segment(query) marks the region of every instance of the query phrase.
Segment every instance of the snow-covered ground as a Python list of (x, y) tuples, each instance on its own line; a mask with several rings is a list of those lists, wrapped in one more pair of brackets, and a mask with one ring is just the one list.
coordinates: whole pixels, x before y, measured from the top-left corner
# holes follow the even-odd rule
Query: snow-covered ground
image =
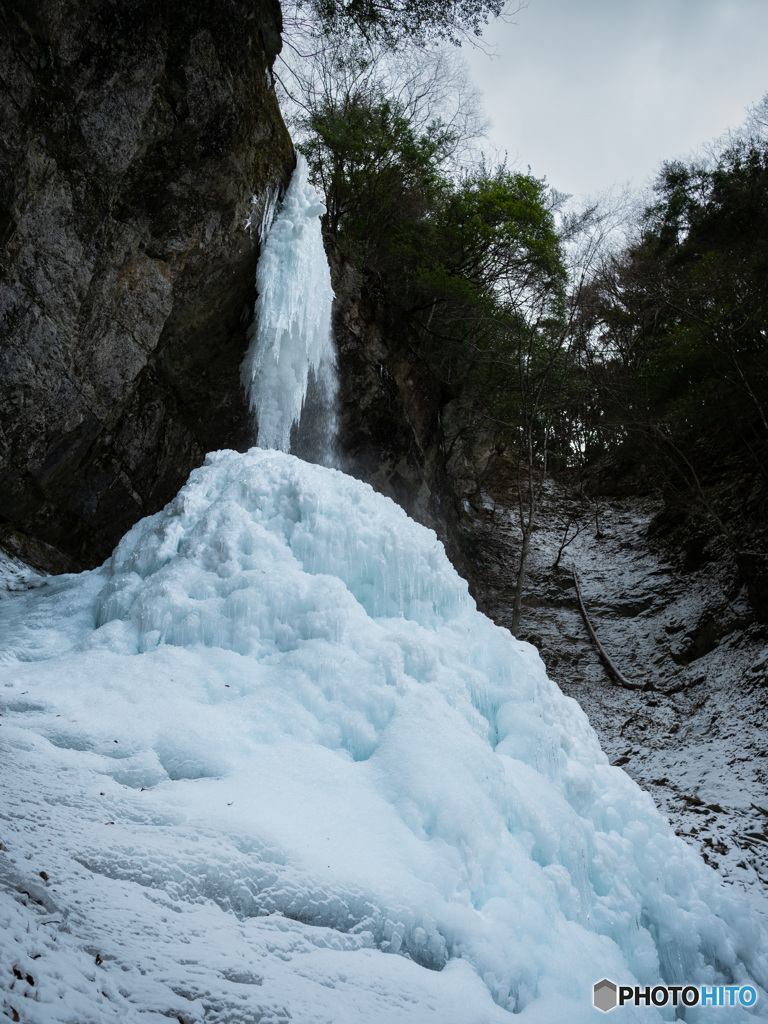
[[(150, 1021), (219, 1022), (486, 1024), (511, 1019), (544, 1023), (593, 1021), (592, 984), (605, 975), (620, 983), (756, 983), (757, 1006), (686, 1011), (688, 1022), (765, 1020), (768, 935), (759, 918), (672, 832), (647, 795), (604, 755), (580, 707), (548, 680), (535, 650), (479, 614), (434, 536), (364, 484), (277, 452), (247, 453), (214, 453), (167, 508), (131, 529), (102, 570), (54, 579), (0, 601), (2, 801), (0, 813), (0, 987), (5, 1015), (35, 1024)], [(674, 1010), (623, 1008), (622, 1020), (673, 1020)]]
[[(553, 679), (584, 708), (613, 764), (619, 764), (650, 793), (678, 831), (733, 884), (747, 891), (753, 904), (768, 916), (768, 631), (757, 623), (745, 628), (751, 617), (743, 593), (732, 593), (726, 561), (714, 558), (693, 571), (683, 572), (647, 539), (648, 526), (661, 505), (652, 499), (603, 500), (591, 506), (582, 531), (563, 551), (559, 572), (551, 570), (563, 535), (563, 520), (555, 514), (562, 504), (549, 489), (534, 537), (521, 634), (537, 645)], [(495, 569), (491, 571), (495, 620), (511, 622), (511, 571), (516, 564), (514, 520), (500, 511), (494, 518)], [(633, 692), (610, 680), (587, 634), (577, 603), (571, 572), (576, 567), (585, 603), (600, 641), (620, 671), (632, 681), (655, 686), (655, 691)]]
[(33, 569), (17, 558), (0, 549), (0, 600), (12, 593), (28, 589), (41, 583), (45, 580), (45, 575)]

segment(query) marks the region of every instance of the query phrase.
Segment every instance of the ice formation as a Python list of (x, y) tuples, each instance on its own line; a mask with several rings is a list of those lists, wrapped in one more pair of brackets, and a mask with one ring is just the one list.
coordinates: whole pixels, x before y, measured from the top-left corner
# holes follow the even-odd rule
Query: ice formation
[[(0, 602), (0, 628), (6, 641), (0, 677), (3, 806), (0, 860), (0, 998), (31, 1024), (182, 1021), (224, 1024), (290, 1020), (296, 1024), (496, 1024), (516, 1018), (529, 1024), (593, 1024), (592, 985), (604, 976), (620, 983), (755, 984), (760, 995), (754, 1009), (702, 1008), (687, 1012), (686, 1022), (765, 1020), (768, 945), (764, 926), (669, 828), (645, 793), (605, 758), (581, 709), (549, 680), (535, 651), (480, 614), (434, 535), (364, 483), (280, 452), (213, 453), (166, 509), (133, 527), (101, 570), (60, 578)], [(622, 1021), (671, 1020), (673, 1009), (617, 1009)]]
[(306, 159), (299, 152), (295, 170), (280, 209), (270, 226), (272, 207), (267, 201), (261, 225), (262, 250), (257, 269), (257, 297), (247, 353), (240, 371), (258, 427), (258, 443), (261, 448), (291, 451), (291, 429), (298, 424), (311, 387), (314, 419), (312, 429), (321, 462), (331, 463), (335, 430), (336, 362), (331, 330), (332, 286), (322, 238), (320, 216), (326, 211), (309, 180)]

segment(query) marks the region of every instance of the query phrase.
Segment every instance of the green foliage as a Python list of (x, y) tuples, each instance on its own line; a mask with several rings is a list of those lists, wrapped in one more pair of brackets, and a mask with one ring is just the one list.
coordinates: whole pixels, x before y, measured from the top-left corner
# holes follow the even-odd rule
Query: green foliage
[(493, 172), (478, 171), (444, 190), (440, 207), (434, 211), (427, 229), (421, 233), (420, 263), (412, 277), (412, 317), (419, 327), (420, 349), (449, 395), (461, 391), (462, 397), (514, 432), (520, 422), (525, 393), (541, 374), (548, 375), (559, 354), (563, 331), (565, 266), (544, 183), (528, 175), (513, 173), (502, 167)]
[(543, 289), (555, 294), (565, 280), (565, 270), (544, 182), (529, 175), (512, 173), (502, 167), (493, 172), (482, 171), (465, 176), (459, 184), (447, 190), (440, 208), (435, 211), (429, 258), (431, 265), (429, 272), (436, 282), (458, 282), (497, 304), (505, 302), (517, 305), (526, 289)]
[(715, 449), (746, 443), (764, 445), (768, 440), (768, 205), (768, 147), (746, 142), (727, 149), (713, 167), (673, 164), (665, 166), (656, 185), (658, 200), (646, 213), (643, 239), (628, 255), (622, 274), (635, 328), (633, 353), (643, 384), (647, 413), (686, 442)]
[(380, 41), (393, 46), (405, 40), (423, 47), (429, 40), (446, 40), (458, 44), (465, 36), (479, 36), (491, 17), (498, 17), (504, 10), (507, 0), (380, 0), (305, 0), (298, 5), (309, 7), (327, 34), (355, 31), (367, 39)]
[(529, 453), (546, 451), (557, 417), (556, 404), (563, 401), (568, 359), (564, 346), (566, 269), (547, 184), (530, 175), (511, 172), (504, 166), (478, 169), (454, 177), (446, 170), (456, 137), (439, 118), (430, 119), (418, 133), (408, 110), (368, 83), (362, 89), (353, 75), (353, 88), (326, 89), (302, 123), (304, 141), (301, 146), (327, 205), (325, 227), (343, 258), (352, 262), (367, 280), (368, 287), (412, 344), (413, 353), (443, 402), (461, 405), (461, 430), (491, 432), (497, 444), (520, 448), (524, 432)]
[[(583, 306), (585, 362), (597, 400), (590, 413), (607, 443), (615, 445), (629, 465), (653, 465), (654, 480), (681, 509), (695, 509), (742, 559), (755, 556), (755, 522), (749, 496), (762, 492), (768, 477), (768, 141), (752, 138), (729, 145), (709, 164), (675, 162), (664, 167), (655, 185), (656, 201), (646, 210), (638, 240), (613, 259), (593, 284)], [(743, 492), (736, 502), (734, 481)]]
[(306, 140), (300, 147), (307, 158), (314, 181), (325, 197), (328, 212), (325, 223), (326, 230), (333, 236), (343, 255), (362, 266), (373, 260), (375, 250), (388, 245), (401, 224), (415, 222), (427, 212), (441, 186), (438, 171), (441, 153), (450, 141), (449, 134), (437, 120), (420, 136), (416, 137), (407, 118), (395, 103), (383, 96), (372, 97), (352, 92), (335, 101), (327, 100), (309, 114), (303, 125)]

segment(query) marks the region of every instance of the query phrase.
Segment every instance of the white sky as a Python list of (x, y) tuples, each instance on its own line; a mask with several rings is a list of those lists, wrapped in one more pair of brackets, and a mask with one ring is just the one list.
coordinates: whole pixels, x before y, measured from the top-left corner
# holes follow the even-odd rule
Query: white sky
[(473, 80), (482, 89), (487, 113), (493, 122), (488, 141), (502, 154), (506, 150), (512, 164), (546, 178), (555, 188), (578, 196), (597, 193), (615, 183), (645, 184), (664, 160), (682, 157), (744, 119), (746, 108), (759, 101), (768, 88), (768, 0), (532, 0), (514, 18), (516, 24), (493, 23), (484, 36), (498, 54), (492, 58), (465, 45), (463, 49)]

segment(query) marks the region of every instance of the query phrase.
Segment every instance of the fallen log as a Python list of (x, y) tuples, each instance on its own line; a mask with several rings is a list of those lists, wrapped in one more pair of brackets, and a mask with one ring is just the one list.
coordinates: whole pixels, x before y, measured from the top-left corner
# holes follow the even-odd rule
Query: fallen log
[(596, 634), (586, 609), (583, 599), (577, 575), (574, 568), (573, 577), (580, 609), (588, 632), (608, 673), (615, 682), (627, 689), (651, 691), (656, 689), (652, 683), (641, 684), (630, 681), (615, 665), (603, 647)]

